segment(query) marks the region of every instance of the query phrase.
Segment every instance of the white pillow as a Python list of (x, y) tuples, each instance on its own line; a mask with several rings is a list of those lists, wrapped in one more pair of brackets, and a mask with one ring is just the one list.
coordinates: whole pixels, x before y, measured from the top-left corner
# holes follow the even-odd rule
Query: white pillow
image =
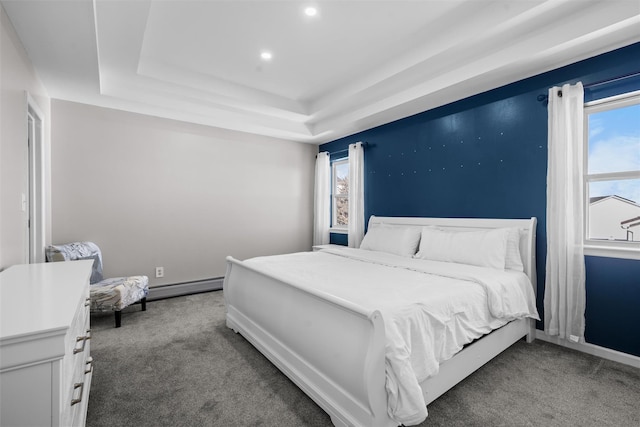
[(520, 242), (521, 234), (520, 229), (516, 228), (508, 228), (508, 236), (506, 252), (505, 269), (515, 270), (522, 272), (524, 271), (524, 266), (522, 260), (520, 249)]
[(369, 228), (360, 245), (360, 249), (385, 252), (407, 257), (411, 257), (416, 253), (422, 230), (418, 227), (410, 227), (392, 226), (381, 224)]
[(507, 244), (509, 232), (507, 228), (476, 231), (464, 231), (442, 230), (424, 226), (422, 230), (419, 250), (415, 257), (430, 260), (461, 263), (504, 270), (506, 263)]

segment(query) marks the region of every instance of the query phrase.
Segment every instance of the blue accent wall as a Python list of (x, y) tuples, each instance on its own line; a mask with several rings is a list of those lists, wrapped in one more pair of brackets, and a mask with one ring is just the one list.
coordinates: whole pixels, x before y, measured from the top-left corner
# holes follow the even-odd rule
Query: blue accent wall
[[(321, 145), (319, 151), (342, 152), (350, 143), (365, 142), (365, 215), (394, 216), (469, 217), (523, 218), (538, 217), (537, 238), (538, 308), (543, 318), (543, 303), (546, 242), (547, 105), (539, 97), (547, 94), (550, 87), (580, 81), (584, 83), (586, 101), (640, 89), (640, 76), (605, 84), (600, 82), (640, 72), (640, 42), (632, 45), (443, 106)], [(586, 338), (588, 342), (635, 355), (640, 357), (640, 334), (633, 332), (640, 319), (640, 261), (587, 257), (587, 289)], [(332, 235), (331, 242), (345, 244), (345, 237)], [(611, 333), (614, 328), (628, 332)]]
[(346, 246), (348, 245), (348, 238), (347, 234), (339, 233), (331, 233), (330, 236), (330, 243), (332, 244), (336, 244)]
[(587, 303), (585, 316), (586, 320), (585, 340), (590, 343), (639, 356), (640, 334), (637, 330), (637, 325), (640, 325), (640, 261), (586, 256), (586, 273), (587, 281), (586, 285)]

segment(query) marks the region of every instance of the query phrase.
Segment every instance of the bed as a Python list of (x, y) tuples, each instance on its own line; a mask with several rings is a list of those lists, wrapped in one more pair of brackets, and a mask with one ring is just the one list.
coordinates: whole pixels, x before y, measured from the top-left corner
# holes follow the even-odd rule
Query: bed
[(331, 245), (314, 248), (314, 252), (259, 257), (243, 261), (228, 257), (223, 288), (227, 313), (227, 326), (247, 339), (325, 411), (336, 426), (391, 426), (419, 424), (427, 415), (426, 406), (484, 364), (520, 339), (532, 342), (536, 333), (534, 319), (539, 319), (535, 306), (535, 239), (536, 219), (489, 219), (382, 217), (371, 216), (361, 249), (341, 248)]

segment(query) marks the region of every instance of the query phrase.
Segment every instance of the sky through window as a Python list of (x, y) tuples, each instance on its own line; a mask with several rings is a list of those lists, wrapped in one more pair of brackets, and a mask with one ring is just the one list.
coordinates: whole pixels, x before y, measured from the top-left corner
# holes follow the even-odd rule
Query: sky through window
[[(640, 104), (606, 111), (591, 113), (589, 119), (588, 174), (594, 174), (636, 171), (640, 170)], [(640, 204), (640, 179), (617, 180), (594, 182), (590, 184), (590, 197), (616, 195), (633, 201)]]

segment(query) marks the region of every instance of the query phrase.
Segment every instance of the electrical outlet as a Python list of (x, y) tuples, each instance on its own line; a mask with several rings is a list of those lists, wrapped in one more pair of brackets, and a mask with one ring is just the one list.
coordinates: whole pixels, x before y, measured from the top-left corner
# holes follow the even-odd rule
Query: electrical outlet
[(155, 276), (156, 278), (160, 278), (164, 277), (164, 267), (156, 267), (155, 270)]

